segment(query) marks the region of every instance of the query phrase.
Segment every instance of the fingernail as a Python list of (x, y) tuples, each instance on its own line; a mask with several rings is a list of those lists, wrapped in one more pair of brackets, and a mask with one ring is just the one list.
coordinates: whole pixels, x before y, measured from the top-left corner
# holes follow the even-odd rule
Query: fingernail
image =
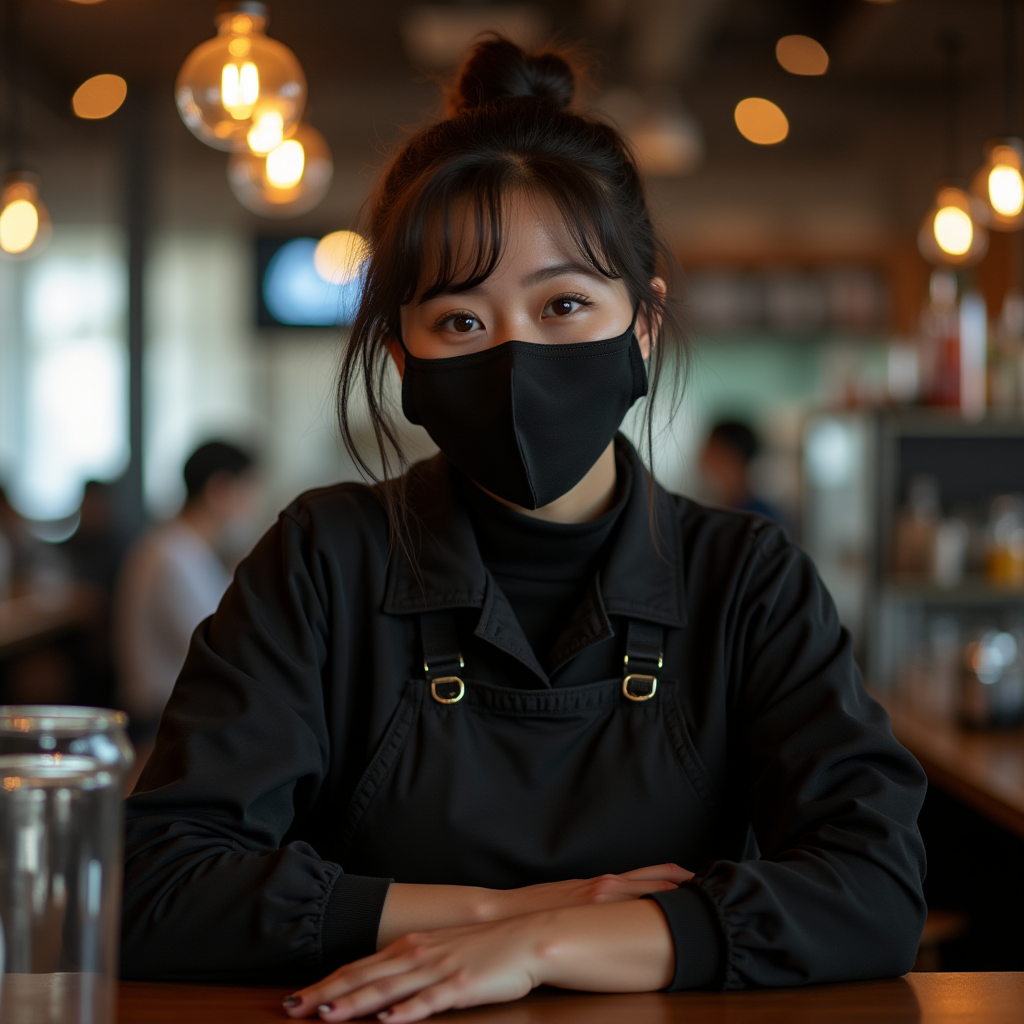
[(282, 1005), (287, 1008), (293, 1008), (301, 1004), (302, 1000), (300, 996), (292, 995), (282, 999)]
[(320, 1004), (317, 1008), (317, 1012), (320, 1014), (329, 1013), (334, 1009), (333, 1005), (329, 1003)]
[(381, 1011), (377, 1015), (378, 1019), (384, 1020), (390, 1017), (393, 1013), (392, 1009), (386, 1009)]

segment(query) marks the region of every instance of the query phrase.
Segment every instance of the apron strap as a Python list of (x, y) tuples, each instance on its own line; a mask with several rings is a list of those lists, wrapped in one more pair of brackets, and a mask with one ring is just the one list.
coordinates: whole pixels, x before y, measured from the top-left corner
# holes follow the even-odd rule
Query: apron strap
[(424, 672), (434, 699), (440, 703), (451, 704), (461, 700), (465, 692), (465, 684), (458, 674), (464, 667), (464, 660), (461, 654), (454, 614), (449, 611), (428, 612), (419, 615)]
[(627, 622), (626, 651), (624, 659), (622, 693), (628, 699), (634, 701), (645, 701), (654, 697), (657, 689), (658, 675), (663, 663), (664, 628), (658, 625), (631, 619)]

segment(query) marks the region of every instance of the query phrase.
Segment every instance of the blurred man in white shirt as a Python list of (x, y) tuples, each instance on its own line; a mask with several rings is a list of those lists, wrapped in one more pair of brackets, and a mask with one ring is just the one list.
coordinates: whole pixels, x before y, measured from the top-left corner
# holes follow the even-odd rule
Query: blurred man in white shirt
[(197, 448), (184, 466), (187, 500), (175, 519), (151, 529), (128, 555), (118, 586), (115, 613), (115, 640), (118, 656), (120, 704), (129, 712), (138, 749), (137, 772), (146, 758), (161, 714), (183, 664), (194, 629), (216, 609), (232, 578), (221, 550), (256, 509), (257, 484), (253, 456), (233, 445), (215, 441)]

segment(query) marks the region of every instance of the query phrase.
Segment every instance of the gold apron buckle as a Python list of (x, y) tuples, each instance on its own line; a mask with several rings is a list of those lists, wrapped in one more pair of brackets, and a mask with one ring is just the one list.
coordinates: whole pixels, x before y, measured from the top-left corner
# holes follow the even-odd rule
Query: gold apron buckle
[[(623, 695), (628, 699), (635, 702), (642, 702), (650, 699), (655, 695), (657, 688), (657, 678), (651, 675), (637, 674), (630, 674), (623, 679), (622, 688)], [(631, 692), (630, 684), (635, 681), (649, 684), (649, 691), (645, 693), (637, 693)]]
[[(431, 694), (434, 700), (443, 704), (453, 704), (458, 702), (465, 696), (465, 684), (461, 678), (454, 676), (440, 677), (431, 681)], [(442, 696), (437, 687), (456, 687), (455, 691), (447, 691), (454, 695)]]

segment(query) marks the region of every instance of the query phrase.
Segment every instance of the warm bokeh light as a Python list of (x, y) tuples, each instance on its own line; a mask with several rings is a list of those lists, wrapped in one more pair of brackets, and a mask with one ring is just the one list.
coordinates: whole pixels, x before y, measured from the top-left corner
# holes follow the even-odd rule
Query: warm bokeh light
[(298, 184), (302, 177), (305, 165), (305, 151), (299, 140), (291, 139), (286, 141), (267, 154), (265, 171), (268, 182), (275, 187), (281, 189), (288, 189)]
[(110, 116), (118, 110), (125, 101), (127, 93), (127, 83), (122, 77), (112, 74), (101, 74), (92, 77), (81, 84), (75, 92), (72, 99), (72, 107), (75, 114), (82, 119), (102, 119)]
[(934, 218), (933, 229), (935, 240), (943, 252), (956, 256), (964, 255), (970, 250), (974, 234), (973, 224), (968, 213), (956, 206), (946, 206), (937, 211)]
[(818, 76), (826, 73), (829, 63), (829, 57), (824, 48), (813, 38), (803, 35), (788, 35), (779, 39), (776, 46), (776, 56), (779, 63), (783, 68), (792, 74), (806, 76)]
[(261, 115), (247, 134), (247, 142), (250, 150), (257, 154), (266, 154), (278, 147), (283, 140), (284, 126), (282, 116), (274, 110)]
[(997, 164), (990, 172), (988, 178), (988, 197), (993, 208), (1004, 217), (1016, 217), (1024, 208), (1024, 180), (1017, 168), (1007, 164)]
[(314, 252), (314, 265), (317, 273), (326, 283), (344, 285), (358, 278), (363, 263), (369, 254), (368, 242), (358, 233), (347, 230), (339, 230), (328, 234), (319, 241)]
[(783, 141), (789, 134), (789, 123), (784, 113), (777, 105), (766, 99), (753, 97), (744, 99), (737, 104), (734, 115), (736, 125), (741, 134), (750, 141), (759, 145), (771, 145)]
[(50, 236), (51, 228), (48, 212), (40, 200), (35, 176), (26, 172), (13, 172), (8, 174), (3, 188), (0, 192), (0, 249), (11, 258), (28, 258), (34, 256), (45, 247)]
[(16, 199), (6, 205), (0, 213), (0, 249), (12, 255), (21, 254), (31, 247), (37, 236), (40, 222), (38, 212), (34, 204), (26, 199)]

